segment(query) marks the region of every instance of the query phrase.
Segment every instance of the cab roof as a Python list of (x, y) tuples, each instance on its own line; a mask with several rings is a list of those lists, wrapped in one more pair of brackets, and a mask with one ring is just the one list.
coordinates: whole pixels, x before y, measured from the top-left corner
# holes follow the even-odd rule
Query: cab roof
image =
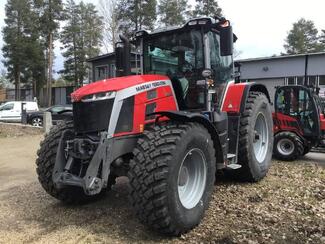
[[(135, 32), (134, 36), (132, 41), (136, 41), (137, 39), (149, 36), (153, 36), (158, 35), (164, 33), (182, 31), (185, 29), (193, 27), (202, 26), (206, 26), (210, 28), (213, 27), (217, 32), (218, 30), (218, 22), (214, 19), (210, 17), (199, 17), (197, 18), (193, 18), (187, 21), (184, 25), (178, 26), (174, 26), (159, 28), (152, 31), (144, 30), (140, 30)], [(234, 33), (234, 43), (237, 39), (237, 37)]]

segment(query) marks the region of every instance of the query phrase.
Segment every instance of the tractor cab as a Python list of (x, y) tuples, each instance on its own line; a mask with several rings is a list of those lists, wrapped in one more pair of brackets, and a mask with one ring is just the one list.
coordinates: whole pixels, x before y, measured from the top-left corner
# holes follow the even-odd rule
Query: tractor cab
[(324, 109), (321, 104), (319, 97), (312, 92), (312, 90), (304, 86), (294, 85), (282, 86), (277, 88), (275, 96), (275, 111), (273, 115), (274, 125), (274, 132), (275, 136), (274, 141), (274, 154), (278, 159), (291, 161), (309, 152), (312, 147), (318, 146), (324, 144), (325, 134), (325, 126)]
[[(278, 88), (276, 92), (275, 99), (275, 116), (280, 122), (277, 126), (283, 129), (287, 127), (295, 127), (298, 132), (304, 137), (311, 138), (317, 138), (320, 134), (320, 125), (319, 121), (320, 115), (319, 107), (309, 89), (303, 86), (284, 86)], [(283, 122), (286, 121), (287, 123)]]
[[(198, 111), (210, 111), (214, 108), (220, 106), (225, 86), (232, 78), (233, 72), (233, 61), (232, 54), (234, 37), (229, 22), (223, 19), (219, 20), (215, 20), (210, 18), (201, 18), (188, 21), (184, 26), (177, 28), (162, 29), (153, 32), (141, 31), (136, 32), (132, 42), (139, 51), (141, 59), (141, 66), (139, 72), (142, 74), (155, 74), (168, 76), (172, 83), (179, 109), (179, 110)], [(129, 48), (129, 44), (125, 43), (124, 38), (122, 38), (123, 42), (117, 43), (116, 49), (117, 57), (124, 60), (116, 62), (121, 75), (125, 75), (129, 66), (123, 57), (128, 56), (124, 48)]]

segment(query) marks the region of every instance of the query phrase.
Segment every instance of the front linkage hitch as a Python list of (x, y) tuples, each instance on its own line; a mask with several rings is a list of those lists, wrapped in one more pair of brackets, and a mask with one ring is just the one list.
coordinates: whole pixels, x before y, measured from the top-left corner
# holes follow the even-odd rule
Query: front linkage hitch
[[(75, 186), (82, 187), (86, 195), (95, 195), (101, 192), (102, 189), (107, 187), (108, 179), (110, 172), (110, 166), (112, 162), (112, 153), (113, 139), (107, 137), (107, 132), (101, 132), (99, 141), (94, 141), (90, 139), (82, 138), (75, 138), (71, 140), (66, 140), (67, 137), (72, 134), (72, 131), (65, 131), (61, 136), (57, 152), (55, 165), (52, 176), (53, 181), (57, 188), (62, 188), (65, 186)], [(86, 173), (82, 178), (71, 173), (71, 170), (75, 161), (75, 159), (90, 160)], [(85, 145), (89, 146), (90, 150), (85, 150)]]

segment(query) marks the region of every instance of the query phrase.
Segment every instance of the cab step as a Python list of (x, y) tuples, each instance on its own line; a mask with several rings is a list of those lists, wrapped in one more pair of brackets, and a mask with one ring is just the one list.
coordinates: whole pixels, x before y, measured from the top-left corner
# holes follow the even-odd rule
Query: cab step
[(234, 154), (227, 154), (228, 163), (229, 162), (231, 163), (227, 165), (226, 168), (229, 169), (234, 170), (238, 169), (242, 167), (239, 163), (238, 165), (235, 160), (236, 160), (236, 155)]
[(226, 166), (228, 170), (229, 169), (234, 170), (238, 169), (242, 167), (242, 165), (238, 164), (230, 164)]
[(227, 155), (227, 159), (232, 159), (236, 157), (236, 156), (237, 155), (228, 153)]

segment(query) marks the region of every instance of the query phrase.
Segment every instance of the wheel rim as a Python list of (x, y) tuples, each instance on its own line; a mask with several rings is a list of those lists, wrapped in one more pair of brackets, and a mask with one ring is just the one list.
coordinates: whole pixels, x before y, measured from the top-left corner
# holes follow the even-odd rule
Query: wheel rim
[(266, 157), (268, 149), (269, 140), (269, 136), (266, 118), (265, 117), (262, 113), (259, 113), (257, 117), (254, 129), (254, 133), (253, 146), (256, 159), (259, 163), (263, 163)]
[(293, 153), (294, 151), (294, 147), (295, 147), (293, 142), (290, 139), (284, 138), (280, 140), (279, 140), (277, 144), (277, 150), (278, 150), (280, 154), (287, 156)]
[(34, 126), (41, 127), (42, 125), (42, 120), (39, 118), (34, 118), (32, 122), (33, 127)]
[(190, 150), (183, 159), (178, 175), (178, 193), (181, 204), (187, 209), (191, 209), (195, 207), (200, 201), (205, 189), (206, 184), (207, 172), (207, 165), (205, 157), (203, 153), (200, 149), (196, 148)]

